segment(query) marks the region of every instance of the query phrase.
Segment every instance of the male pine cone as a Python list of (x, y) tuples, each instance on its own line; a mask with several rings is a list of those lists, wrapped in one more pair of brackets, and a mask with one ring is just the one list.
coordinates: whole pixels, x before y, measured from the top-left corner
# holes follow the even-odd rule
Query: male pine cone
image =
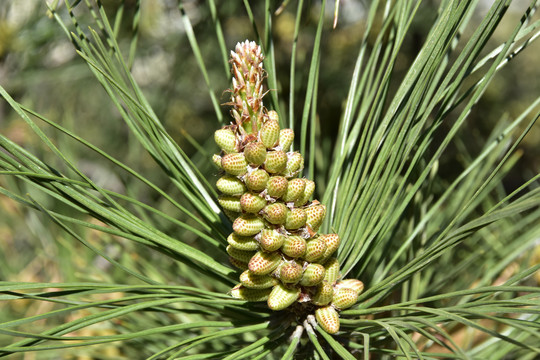
[(303, 170), (304, 160), (301, 153), (290, 151), (294, 138), (294, 131), (290, 129), (281, 129), (277, 112), (267, 111), (262, 102), (264, 71), (262, 66), (263, 58), (260, 47), (254, 42), (245, 41), (236, 45), (235, 51), (231, 51), (233, 86), (231, 90), (231, 112), (234, 122), (215, 132), (215, 140), (222, 153), (214, 155), (213, 162), (226, 173), (218, 180), (216, 185), (221, 194), (218, 200), (224, 211), (233, 222), (233, 232), (228, 237), (227, 251), (232, 264), (245, 271), (240, 275), (240, 283), (230, 291), (233, 297), (249, 301), (267, 301), (269, 308), (276, 311), (290, 309), (301, 315), (306, 315), (313, 311), (320, 326), (329, 333), (333, 334), (339, 331), (339, 311), (352, 306), (363, 289), (363, 283), (355, 279), (340, 280), (339, 260), (332, 256), (339, 246), (340, 239), (337, 234), (317, 234), (324, 219), (327, 208), (316, 200), (310, 201), (315, 189), (315, 182), (297, 176)]

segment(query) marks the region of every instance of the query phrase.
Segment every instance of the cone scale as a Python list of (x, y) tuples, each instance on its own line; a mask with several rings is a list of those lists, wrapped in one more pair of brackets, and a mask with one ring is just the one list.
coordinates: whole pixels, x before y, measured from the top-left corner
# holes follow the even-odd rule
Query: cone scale
[(321, 328), (332, 335), (339, 331), (339, 311), (354, 305), (363, 287), (363, 282), (355, 279), (340, 280), (340, 265), (335, 255), (341, 240), (337, 234), (318, 234), (318, 229), (322, 226), (326, 213), (326, 206), (311, 198), (315, 189), (314, 181), (300, 177), (305, 163), (301, 153), (293, 151), (294, 129), (281, 129), (278, 112), (267, 110), (263, 104), (265, 73), (261, 48), (254, 42), (237, 43), (235, 50), (231, 52), (231, 71), (233, 76), (230, 102), (232, 119), (230, 124), (215, 132), (214, 139), (220, 150), (212, 159), (220, 170), (221, 174), (216, 186), (220, 193), (218, 201), (226, 214), (231, 218), (233, 231), (227, 239), (227, 250), (231, 264), (243, 272), (239, 277), (240, 283), (230, 291), (232, 297), (246, 301), (266, 301), (269, 308), (274, 311), (290, 310), (303, 316), (314, 314)]

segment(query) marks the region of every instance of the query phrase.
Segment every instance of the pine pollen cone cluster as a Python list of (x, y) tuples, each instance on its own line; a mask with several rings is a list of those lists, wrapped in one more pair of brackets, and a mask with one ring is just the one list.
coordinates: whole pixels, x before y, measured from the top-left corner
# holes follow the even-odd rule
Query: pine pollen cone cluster
[(327, 209), (316, 200), (310, 200), (315, 190), (315, 183), (311, 180), (297, 177), (303, 168), (304, 160), (300, 153), (289, 151), (293, 143), (295, 132), (291, 129), (280, 129), (278, 114), (274, 111), (269, 111), (262, 105), (264, 76), (262, 49), (254, 42), (237, 43), (235, 51), (231, 51), (232, 79), (231, 99), (233, 122), (215, 132), (215, 140), (222, 152), (213, 156), (214, 163), (225, 173), (215, 184), (220, 192), (219, 202), (225, 213), (233, 222), (233, 232), (228, 237), (227, 251), (234, 266), (245, 271), (240, 276), (240, 283), (231, 290), (231, 296), (248, 301), (267, 301), (268, 307), (275, 311), (288, 309), (300, 314), (314, 313), (318, 323), (327, 333), (333, 334), (339, 331), (339, 311), (354, 305), (363, 287), (363, 283), (355, 279), (340, 279), (340, 265), (334, 254), (340, 243), (338, 234), (317, 234), (324, 219)]

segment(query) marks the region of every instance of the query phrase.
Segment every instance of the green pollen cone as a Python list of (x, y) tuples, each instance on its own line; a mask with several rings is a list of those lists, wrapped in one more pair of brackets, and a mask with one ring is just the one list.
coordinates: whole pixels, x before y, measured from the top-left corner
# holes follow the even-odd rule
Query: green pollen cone
[(243, 263), (248, 263), (252, 257), (255, 253), (255, 251), (251, 251), (241, 250), (234, 247), (230, 245), (228, 245), (226, 249), (226, 250), (230, 257), (231, 257)]
[(275, 119), (268, 119), (264, 124), (259, 132), (259, 136), (261, 141), (267, 149), (271, 149), (276, 146), (279, 139), (280, 129), (279, 122)]
[(306, 207), (305, 210), (307, 214), (307, 223), (313, 231), (318, 231), (319, 227), (321, 226), (323, 221), (326, 214), (326, 207), (323, 205), (317, 205)]
[(326, 271), (324, 280), (332, 284), (336, 282), (340, 275), (340, 266), (339, 261), (335, 258), (330, 258), (324, 265)]
[(254, 289), (264, 289), (272, 287), (278, 283), (278, 280), (270, 276), (266, 275), (254, 275), (251, 271), (247, 270), (240, 275), (240, 280), (243, 286), (247, 288)]
[(305, 187), (304, 191), (300, 197), (295, 201), (295, 206), (297, 207), (304, 206), (309, 200), (313, 194), (315, 189), (315, 182), (311, 180), (306, 179), (305, 182)]
[(266, 156), (266, 160), (264, 162), (264, 166), (266, 171), (270, 173), (277, 174), (281, 173), (286, 170), (287, 160), (287, 155), (283, 151), (277, 150), (269, 151)]
[(228, 236), (227, 241), (229, 245), (239, 250), (250, 251), (255, 251), (259, 249), (259, 243), (251, 236), (241, 236), (233, 232)]
[(245, 178), (245, 182), (248, 189), (254, 191), (261, 191), (265, 189), (270, 178), (267, 172), (261, 169), (258, 169), (248, 174)]
[(315, 295), (312, 298), (312, 302), (316, 305), (321, 306), (329, 304), (332, 301), (333, 297), (334, 290), (333, 285), (325, 281), (324, 281), (318, 285), (317, 288)]
[(242, 196), (239, 200), (240, 206), (242, 211), (249, 213), (257, 213), (261, 210), (266, 206), (266, 200), (258, 195), (252, 193), (246, 192)]
[(228, 173), (236, 176), (245, 174), (247, 171), (247, 163), (244, 154), (240, 153), (236, 153), (232, 154), (228, 154), (222, 157), (221, 162), (221, 167)]
[(337, 309), (341, 310), (346, 309), (350, 307), (355, 304), (358, 298), (358, 294), (356, 290), (349, 288), (340, 288), (335, 291), (333, 297), (332, 301), (332, 305)]
[(250, 289), (245, 287), (241, 284), (239, 284), (233, 288), (230, 293), (232, 297), (250, 302), (254, 302), (267, 301), (271, 292), (272, 288), (262, 289)]
[(265, 147), (262, 143), (258, 142), (252, 142), (247, 145), (244, 150), (245, 157), (248, 163), (253, 165), (258, 166), (263, 164), (266, 158), (267, 152)]
[(279, 135), (279, 147), (280, 145), (282, 151), (287, 152), (289, 151), (294, 139), (294, 131), (291, 129), (281, 129)]
[(272, 197), (279, 198), (284, 195), (287, 189), (288, 184), (288, 180), (284, 177), (280, 176), (272, 176), (274, 177), (270, 177), (267, 183), (266, 187), (268, 195)]
[(302, 237), (294, 235), (286, 237), (282, 247), (281, 246), (281, 251), (286, 255), (293, 258), (298, 258), (304, 255), (306, 250), (306, 241)]
[(225, 175), (218, 180), (216, 184), (217, 189), (225, 195), (242, 195), (246, 191), (246, 187), (242, 181), (236, 177), (229, 175)]
[(255, 235), (261, 231), (265, 227), (264, 221), (260, 218), (254, 215), (242, 215), (234, 220), (233, 225), (233, 229), (238, 235), (245, 236), (251, 236)]
[(238, 152), (236, 145), (236, 134), (230, 129), (226, 128), (217, 130), (214, 134), (214, 139), (217, 145), (226, 153), (234, 153)]
[(274, 230), (269, 229), (265, 229), (261, 231), (260, 240), (260, 245), (263, 250), (270, 252), (278, 250), (282, 246), (286, 236), (281, 235), (281, 234)]
[(363, 291), (364, 287), (364, 286), (363, 282), (357, 279), (345, 279), (341, 280), (336, 283), (336, 288), (350, 288), (356, 291), (358, 295)]
[(325, 331), (330, 334), (336, 334), (339, 330), (340, 327), (339, 316), (336, 310), (331, 306), (326, 306), (320, 308), (315, 311), (315, 315), (317, 322), (321, 327)]
[(304, 286), (314, 286), (320, 284), (323, 280), (325, 276), (325, 269), (323, 265), (317, 264), (309, 264), (304, 271), (303, 275), (299, 283)]
[(259, 251), (251, 258), (248, 264), (248, 267), (251, 272), (256, 275), (265, 275), (270, 273), (277, 268), (281, 260), (281, 255), (277, 252), (265, 252)]
[(275, 311), (283, 310), (295, 302), (298, 298), (300, 294), (300, 289), (296, 287), (292, 287), (288, 288), (282, 284), (277, 284), (272, 290), (268, 298), (268, 307)]
[(277, 202), (266, 206), (263, 211), (263, 215), (266, 220), (272, 224), (279, 225), (285, 222), (288, 209), (283, 203)]
[(298, 229), (306, 224), (307, 216), (304, 210), (300, 208), (294, 208), (290, 210), (287, 213), (285, 224), (285, 228), (288, 230), (294, 230)]
[(318, 239), (324, 241), (326, 244), (326, 250), (324, 255), (321, 261), (325, 261), (331, 257), (335, 252), (338, 248), (340, 243), (340, 237), (336, 234), (322, 234), (324, 235), (320, 235)]
[(240, 199), (238, 196), (222, 195), (218, 196), (218, 201), (221, 207), (229, 211), (237, 212), (241, 212)]
[(282, 198), (284, 202), (293, 202), (299, 198), (304, 192), (306, 184), (305, 179), (293, 179), (288, 181), (287, 189), (285, 193)]
[(304, 165), (304, 160), (301, 154), (296, 152), (292, 153), (287, 153), (288, 158), (287, 163), (285, 169), (285, 176), (288, 177), (293, 177), (295, 176), (303, 169)]
[(298, 262), (294, 261), (286, 261), (282, 263), (279, 269), (279, 279), (284, 283), (297, 283), (302, 277), (303, 272), (303, 268)]
[(308, 241), (306, 247), (306, 252), (304, 256), (304, 259), (309, 262), (317, 262), (322, 259), (326, 251), (327, 247), (325, 242), (318, 238), (314, 239)]

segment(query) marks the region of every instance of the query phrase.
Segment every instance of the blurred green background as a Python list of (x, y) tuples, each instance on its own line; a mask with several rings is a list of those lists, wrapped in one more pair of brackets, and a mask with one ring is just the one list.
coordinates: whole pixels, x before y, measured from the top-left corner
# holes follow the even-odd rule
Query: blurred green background
[[(71, 130), (143, 174), (164, 189), (181, 199), (153, 160), (139, 146), (105, 92), (75, 50), (64, 32), (48, 14), (45, 2), (37, 0), (2, 0), (0, 4), (0, 83), (16, 99), (37, 112)], [(136, 55), (132, 70), (135, 78), (170, 134), (193, 159), (203, 173), (211, 178), (217, 173), (208, 158), (217, 148), (213, 142), (213, 133), (219, 126), (205, 83), (191, 50), (176, 1), (158, 1), (142, 0)], [(0, 280), (41, 282), (78, 281), (130, 282), (123, 274), (57, 228), (43, 215), (27, 209), (0, 195)], [(539, 44), (535, 43), (499, 74), (471, 115), (457, 142), (452, 145), (440, 166), (440, 174), (450, 182), (461, 169), (464, 158), (479, 151), (491, 130), (502, 117), (514, 118), (540, 94)], [(333, 1), (329, 4), (323, 42), (318, 100), (321, 132), (337, 134), (337, 120), (341, 115), (362, 34), (365, 7), (362, 1), (342, 1), (338, 29), (330, 30), (333, 19)], [(122, 172), (76, 143), (48, 127), (42, 127), (62, 151), (99, 185), (117, 192), (133, 195), (145, 203), (175, 215), (167, 204)], [(182, 265), (157, 254), (140, 251), (137, 245), (96, 232), (87, 231), (87, 240), (103, 248), (111, 257), (129, 264), (158, 280), (177, 284), (192, 283), (193, 279), (180, 279)], [(183, 1), (185, 10), (191, 21), (209, 73), (211, 86), (221, 103), (227, 103), (229, 82), (219, 49), (207, 1)], [(274, 17), (273, 29), (279, 97), (287, 107), (292, 37), (297, 3), (291, 2), (280, 15)], [(4, 101), (0, 101), (0, 132), (62, 171), (66, 170)], [(296, 117), (300, 114), (320, 2), (311, 1), (304, 19), (298, 43)], [(217, 1), (218, 12), (228, 49), (246, 39), (256, 38), (241, 1)], [(422, 44), (436, 9), (437, 1), (426, 1), (421, 8), (401, 53), (395, 76), (396, 87)], [(540, 125), (537, 124), (521, 145), (522, 158), (510, 177), (504, 180), (508, 192), (540, 170)], [(13, 319), (47, 311), (53, 304), (19, 302), (0, 303), (0, 317)], [(112, 17), (121, 8), (127, 20), (136, 12), (136, 2), (105, 0), (104, 4)], [(494, 37), (492, 49), (504, 41), (518, 15), (512, 12), (512, 6), (506, 20)], [(128, 51), (133, 31), (129, 20), (119, 31), (120, 45)], [(62, 205), (40, 194), (31, 194), (50, 207), (62, 212)], [(318, 150), (325, 162), (331, 162), (330, 143), (323, 143)], [(261, 19), (264, 12), (264, 2), (253, 2), (254, 16)], [(25, 190), (24, 185), (0, 175), (0, 183)], [(79, 15), (89, 23), (81, 25), (84, 30), (91, 21), (85, 6), (78, 6)], [(178, 234), (185, 242), (196, 242), (197, 238), (191, 233)], [(107, 334), (108, 328), (104, 325), (91, 329), (97, 334)], [(108, 357), (123, 356), (112, 345)], [(24, 359), (39, 358), (38, 354), (25, 354)], [(479, 10), (486, 11), (489, 1), (484, 1)], [(222, 105), (222, 113), (228, 118), (228, 108)], [(83, 351), (77, 358), (91, 357)], [(0, 334), (0, 345), (5, 339)]]

